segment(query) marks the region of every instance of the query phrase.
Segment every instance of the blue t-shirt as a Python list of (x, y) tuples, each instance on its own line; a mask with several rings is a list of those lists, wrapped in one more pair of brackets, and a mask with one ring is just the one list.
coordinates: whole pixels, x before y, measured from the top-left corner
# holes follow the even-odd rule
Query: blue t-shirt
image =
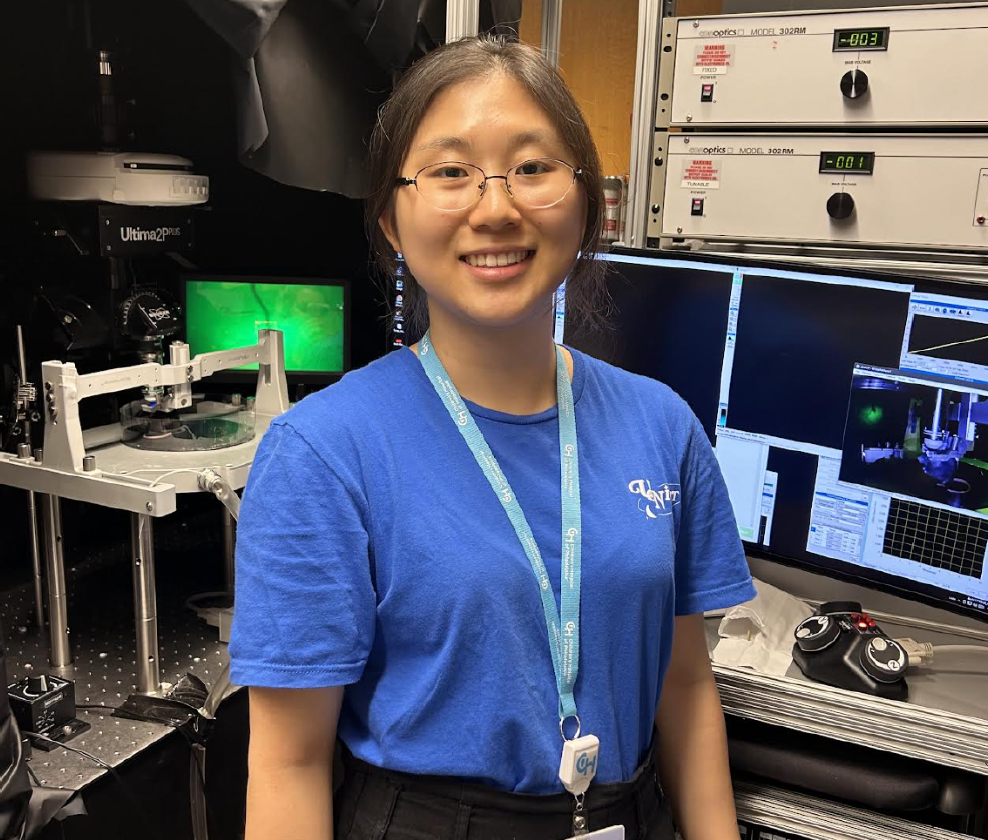
[[(344, 377), (340, 382), (307, 398), (274, 422), (259, 447), (243, 500), (237, 543), (236, 607), (230, 645), (231, 680), (242, 685), (303, 688), (346, 685), (338, 735), (357, 757), (375, 765), (406, 772), (457, 776), (505, 790), (537, 794), (560, 792), (558, 698), (538, 583), (504, 510), (413, 352), (404, 348)], [(675, 616), (735, 605), (755, 596), (722, 475), (702, 428), (686, 404), (665, 385), (621, 370), (574, 350), (573, 390), (579, 440), (583, 535), (580, 663), (575, 695), (584, 733), (601, 738), (597, 782), (629, 780), (650, 743), (660, 690), (670, 657)], [(468, 404), (525, 511), (559, 600), (562, 534), (557, 408), (523, 417)]]

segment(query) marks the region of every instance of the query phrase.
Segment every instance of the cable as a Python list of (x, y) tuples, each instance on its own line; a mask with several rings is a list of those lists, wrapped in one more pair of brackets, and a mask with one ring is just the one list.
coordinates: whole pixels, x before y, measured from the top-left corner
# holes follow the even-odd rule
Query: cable
[(988, 646), (968, 645), (933, 645), (934, 653), (979, 653), (983, 655), (988, 654)]
[[(137, 719), (147, 723), (167, 726), (173, 728), (185, 737), (187, 742), (195, 755), (192, 742), (180, 727), (166, 720), (156, 718), (152, 716), (140, 715)], [(100, 705), (76, 705), (77, 710), (106, 712), (113, 713), (121, 707)], [(199, 769), (199, 776), (204, 794), (206, 787), (204, 769), (201, 762), (197, 759), (196, 763)]]
[[(179, 468), (164, 472), (152, 481), (150, 486), (154, 486), (159, 482), (171, 475), (179, 473), (192, 473), (197, 475), (203, 470), (191, 468)], [(160, 472), (160, 468), (146, 468), (142, 469), (132, 470), (120, 474), (125, 475), (134, 475), (139, 473)]]
[(43, 786), (39, 779), (31, 767), (29, 763), (25, 762), (25, 767), (29, 775), (37, 787), (41, 787)]
[(23, 734), (63, 748), (71, 752), (81, 755), (86, 758), (91, 760), (109, 771), (116, 773), (110, 765), (94, 755), (78, 748), (70, 746), (49, 737), (32, 731), (24, 730)]
[(931, 643), (921, 643), (911, 638), (899, 638), (894, 640), (899, 643), (907, 653), (909, 667), (917, 667), (923, 665), (931, 665), (936, 654), (988, 654), (988, 646), (974, 645), (935, 645)]

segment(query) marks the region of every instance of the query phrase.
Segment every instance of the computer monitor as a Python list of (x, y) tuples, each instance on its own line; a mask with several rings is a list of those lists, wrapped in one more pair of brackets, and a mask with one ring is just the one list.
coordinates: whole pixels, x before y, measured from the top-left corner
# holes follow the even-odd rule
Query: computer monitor
[(761, 262), (693, 255), (659, 259), (654, 252), (621, 251), (608, 255), (614, 327), (610, 333), (566, 332), (567, 343), (629, 370), (667, 383), (690, 404), (714, 445), (748, 553), (844, 578), (988, 621), (988, 287), (972, 283), (824, 269), (795, 270)]
[[(258, 330), (265, 327), (284, 331), (286, 370), (290, 378), (315, 382), (331, 381), (349, 370), (349, 285), (347, 281), (286, 277), (262, 277), (190, 274), (184, 277), (184, 309), (187, 341), (192, 355), (256, 344)], [(257, 363), (232, 372), (234, 378), (247, 379), (257, 368)]]

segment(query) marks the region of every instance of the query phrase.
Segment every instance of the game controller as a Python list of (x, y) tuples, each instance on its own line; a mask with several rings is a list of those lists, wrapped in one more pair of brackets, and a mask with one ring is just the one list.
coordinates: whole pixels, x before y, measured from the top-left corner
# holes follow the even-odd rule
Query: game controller
[(908, 664), (908, 655), (901, 645), (887, 636), (856, 602), (829, 602), (821, 605), (815, 614), (802, 621), (794, 630), (793, 659), (804, 674), (810, 679), (845, 689), (867, 693), (886, 698), (902, 700), (909, 694), (904, 674)]

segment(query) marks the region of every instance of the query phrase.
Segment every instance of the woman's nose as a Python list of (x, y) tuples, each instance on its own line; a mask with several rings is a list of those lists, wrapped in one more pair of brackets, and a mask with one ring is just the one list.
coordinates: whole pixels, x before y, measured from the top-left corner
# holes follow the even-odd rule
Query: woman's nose
[(470, 222), (475, 226), (498, 227), (515, 223), (520, 220), (520, 215), (513, 199), (507, 189), (507, 179), (503, 176), (493, 176), (488, 178), (483, 194), (471, 213)]

